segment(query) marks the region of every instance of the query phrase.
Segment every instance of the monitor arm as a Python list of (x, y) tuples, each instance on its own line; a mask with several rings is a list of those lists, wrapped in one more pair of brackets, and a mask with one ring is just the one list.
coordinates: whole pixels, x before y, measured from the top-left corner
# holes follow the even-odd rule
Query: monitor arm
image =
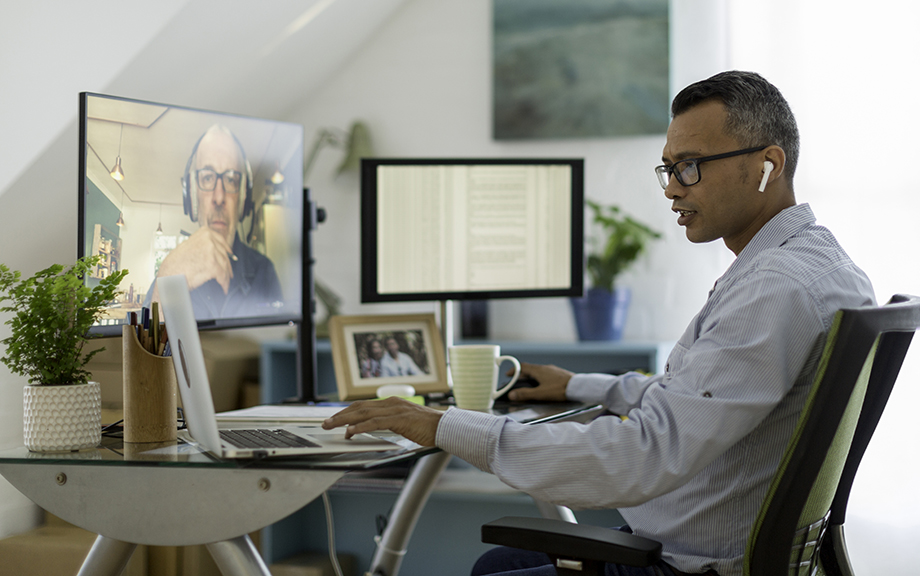
[(296, 362), (297, 386), (297, 397), (292, 399), (293, 402), (303, 403), (317, 400), (317, 364), (315, 316), (316, 312), (314, 268), (315, 261), (312, 250), (312, 232), (326, 219), (326, 211), (310, 199), (309, 188), (304, 188), (303, 209), (304, 218), (302, 255), (303, 259), (302, 300), (302, 317), (297, 326), (297, 358)]

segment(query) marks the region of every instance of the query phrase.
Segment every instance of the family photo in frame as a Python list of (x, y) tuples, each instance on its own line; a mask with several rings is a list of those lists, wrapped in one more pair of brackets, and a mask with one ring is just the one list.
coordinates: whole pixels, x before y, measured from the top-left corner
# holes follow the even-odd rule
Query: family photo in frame
[(434, 314), (413, 314), (407, 315), (353, 316), (333, 316), (329, 323), (333, 360), (340, 400), (375, 398), (378, 387), (389, 384), (407, 384), (412, 386), (418, 395), (448, 391), (445, 357)]

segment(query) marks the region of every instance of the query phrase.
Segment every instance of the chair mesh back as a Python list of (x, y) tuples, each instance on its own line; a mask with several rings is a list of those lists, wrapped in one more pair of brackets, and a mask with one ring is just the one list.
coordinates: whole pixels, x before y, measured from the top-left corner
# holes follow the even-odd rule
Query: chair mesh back
[(799, 528), (796, 533), (791, 553), (789, 571), (789, 576), (810, 576), (816, 572), (818, 564), (818, 550), (829, 520), (831, 506), (852, 441), (864, 399), (878, 342), (877, 340), (864, 364), (824, 462), (811, 490), (799, 520)]
[(794, 432), (771, 483), (749, 537), (744, 562), (745, 576), (809, 575), (829, 573), (850, 574), (842, 530), (850, 488), (860, 461), (882, 413), (915, 332), (920, 329), (920, 297), (897, 294), (884, 307), (871, 306), (841, 310), (835, 315), (813, 384)]
[[(819, 567), (818, 549), (828, 524), (829, 512), (854, 434), (859, 415), (864, 399), (878, 343), (878, 338), (864, 361), (858, 378), (833, 438), (830, 448), (827, 452), (799, 519), (789, 554), (788, 576), (810, 576), (816, 573)], [(833, 386), (834, 382), (824, 380), (838, 339), (842, 313), (838, 312), (830, 329), (813, 385), (791, 439), (787, 447), (752, 530), (745, 556), (744, 575), (751, 574), (752, 549), (781, 482), (796, 449), (803, 438), (805, 428), (814, 408), (818, 392), (823, 385)]]

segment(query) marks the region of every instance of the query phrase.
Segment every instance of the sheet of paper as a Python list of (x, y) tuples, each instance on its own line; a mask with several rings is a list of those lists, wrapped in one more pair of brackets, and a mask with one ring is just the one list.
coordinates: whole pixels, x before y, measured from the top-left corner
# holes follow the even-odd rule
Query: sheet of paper
[(325, 405), (320, 406), (312, 405), (264, 405), (225, 412), (216, 414), (218, 421), (269, 421), (292, 422), (320, 422), (342, 410), (344, 406), (333, 405), (329, 406)]

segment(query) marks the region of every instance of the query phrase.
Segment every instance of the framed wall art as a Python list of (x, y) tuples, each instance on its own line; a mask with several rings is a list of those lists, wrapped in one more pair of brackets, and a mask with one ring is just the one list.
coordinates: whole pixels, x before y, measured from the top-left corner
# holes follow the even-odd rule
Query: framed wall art
[(666, 133), (669, 121), (669, 0), (645, 0), (638, 2), (619, 0), (580, 0), (576, 2), (562, 2), (558, 0), (493, 0), (493, 137), (498, 140), (609, 137)]

